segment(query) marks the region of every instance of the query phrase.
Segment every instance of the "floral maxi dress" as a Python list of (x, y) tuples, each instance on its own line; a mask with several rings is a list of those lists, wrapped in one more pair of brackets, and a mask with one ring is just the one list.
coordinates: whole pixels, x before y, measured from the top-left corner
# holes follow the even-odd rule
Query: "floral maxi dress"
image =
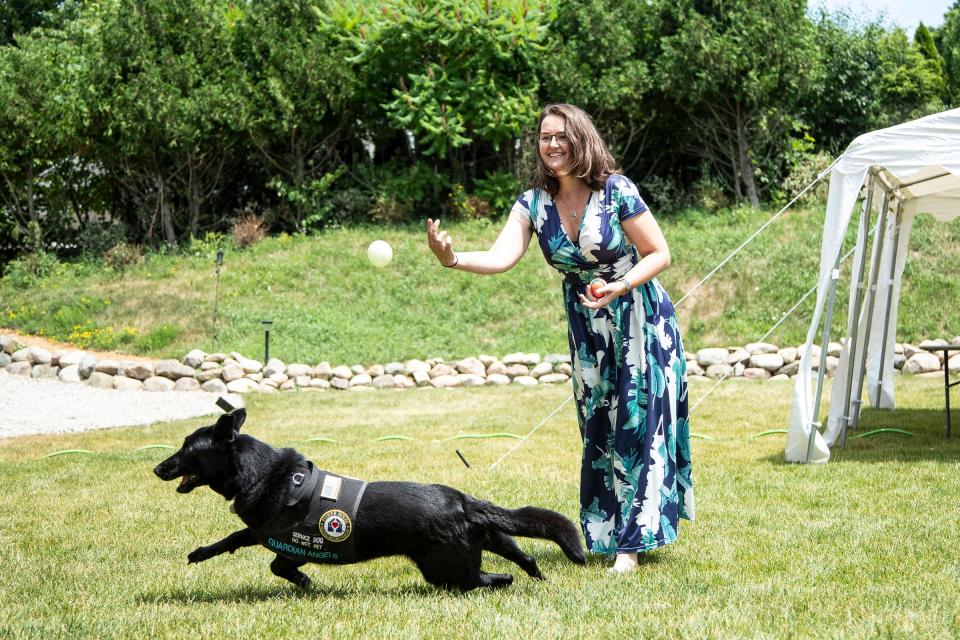
[(686, 363), (674, 308), (664, 289), (654, 278), (595, 312), (581, 304), (578, 297), (595, 276), (609, 282), (620, 277), (637, 263), (640, 255), (621, 229), (621, 221), (648, 211), (634, 183), (620, 174), (608, 177), (604, 190), (592, 193), (581, 219), (576, 243), (565, 233), (554, 201), (546, 191), (535, 189), (522, 194), (512, 210), (530, 220), (546, 260), (563, 275), (563, 292), (573, 373), (573, 384), (583, 448), (580, 491), (581, 523), (589, 551), (606, 554), (647, 551), (678, 539), (678, 518), (694, 518), (694, 506), (689, 435)]

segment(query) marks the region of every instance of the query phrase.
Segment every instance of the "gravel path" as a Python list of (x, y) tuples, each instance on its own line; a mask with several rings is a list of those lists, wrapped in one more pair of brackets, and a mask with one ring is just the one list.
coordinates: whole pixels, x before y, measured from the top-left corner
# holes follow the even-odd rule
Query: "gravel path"
[[(217, 395), (201, 391), (193, 392), (152, 392), (97, 389), (84, 384), (73, 384), (50, 380), (39, 380), (7, 375), (0, 369), (0, 438), (33, 434), (47, 434), (139, 425), (222, 413), (215, 403)], [(235, 396), (230, 396), (236, 405)]]

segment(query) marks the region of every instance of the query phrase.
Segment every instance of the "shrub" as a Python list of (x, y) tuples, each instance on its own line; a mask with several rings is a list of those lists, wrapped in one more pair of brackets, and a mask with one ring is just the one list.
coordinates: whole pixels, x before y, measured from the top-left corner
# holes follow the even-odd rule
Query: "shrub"
[(108, 250), (104, 255), (104, 260), (115, 272), (122, 272), (129, 267), (133, 266), (142, 262), (144, 258), (142, 250), (139, 246), (121, 242)]
[(90, 258), (97, 258), (103, 256), (111, 249), (126, 241), (127, 237), (127, 229), (123, 223), (106, 221), (90, 221), (81, 227), (77, 236), (77, 241), (84, 256)]
[(4, 278), (18, 287), (25, 287), (33, 285), (38, 280), (53, 275), (57, 272), (60, 263), (54, 254), (41, 250), (36, 250), (19, 257), (7, 264), (4, 273)]
[(264, 221), (262, 217), (252, 213), (247, 213), (234, 222), (232, 230), (233, 239), (237, 247), (242, 249), (251, 246), (264, 239), (266, 235), (266, 229)]
[(497, 171), (487, 174), (484, 178), (475, 180), (475, 194), (477, 198), (486, 201), (493, 217), (506, 216), (510, 211), (524, 187), (523, 181), (517, 179), (513, 173), (508, 171)]

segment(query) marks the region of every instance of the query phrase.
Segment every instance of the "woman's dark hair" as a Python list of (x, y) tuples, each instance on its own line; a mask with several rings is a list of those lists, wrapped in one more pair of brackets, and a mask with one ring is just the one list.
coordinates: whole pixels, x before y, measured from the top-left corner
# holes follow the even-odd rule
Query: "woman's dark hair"
[(589, 115), (577, 106), (563, 103), (545, 105), (542, 110), (537, 123), (536, 138), (538, 146), (532, 184), (534, 188), (544, 189), (554, 197), (559, 190), (559, 180), (544, 163), (539, 150), (539, 144), (542, 123), (547, 116), (552, 115), (560, 116), (565, 122), (565, 134), (569, 141), (568, 153), (570, 174), (585, 181), (590, 189), (596, 191), (603, 189), (607, 178), (611, 175), (619, 173), (614, 160)]

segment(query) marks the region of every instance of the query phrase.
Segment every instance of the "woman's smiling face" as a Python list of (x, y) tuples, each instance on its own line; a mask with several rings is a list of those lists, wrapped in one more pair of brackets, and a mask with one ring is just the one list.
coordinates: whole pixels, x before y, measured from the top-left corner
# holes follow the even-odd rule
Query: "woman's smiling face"
[(541, 124), (538, 142), (540, 155), (546, 167), (556, 176), (565, 175), (568, 169), (569, 147), (569, 140), (566, 133), (566, 123), (564, 118), (558, 115), (551, 114), (544, 118)]

